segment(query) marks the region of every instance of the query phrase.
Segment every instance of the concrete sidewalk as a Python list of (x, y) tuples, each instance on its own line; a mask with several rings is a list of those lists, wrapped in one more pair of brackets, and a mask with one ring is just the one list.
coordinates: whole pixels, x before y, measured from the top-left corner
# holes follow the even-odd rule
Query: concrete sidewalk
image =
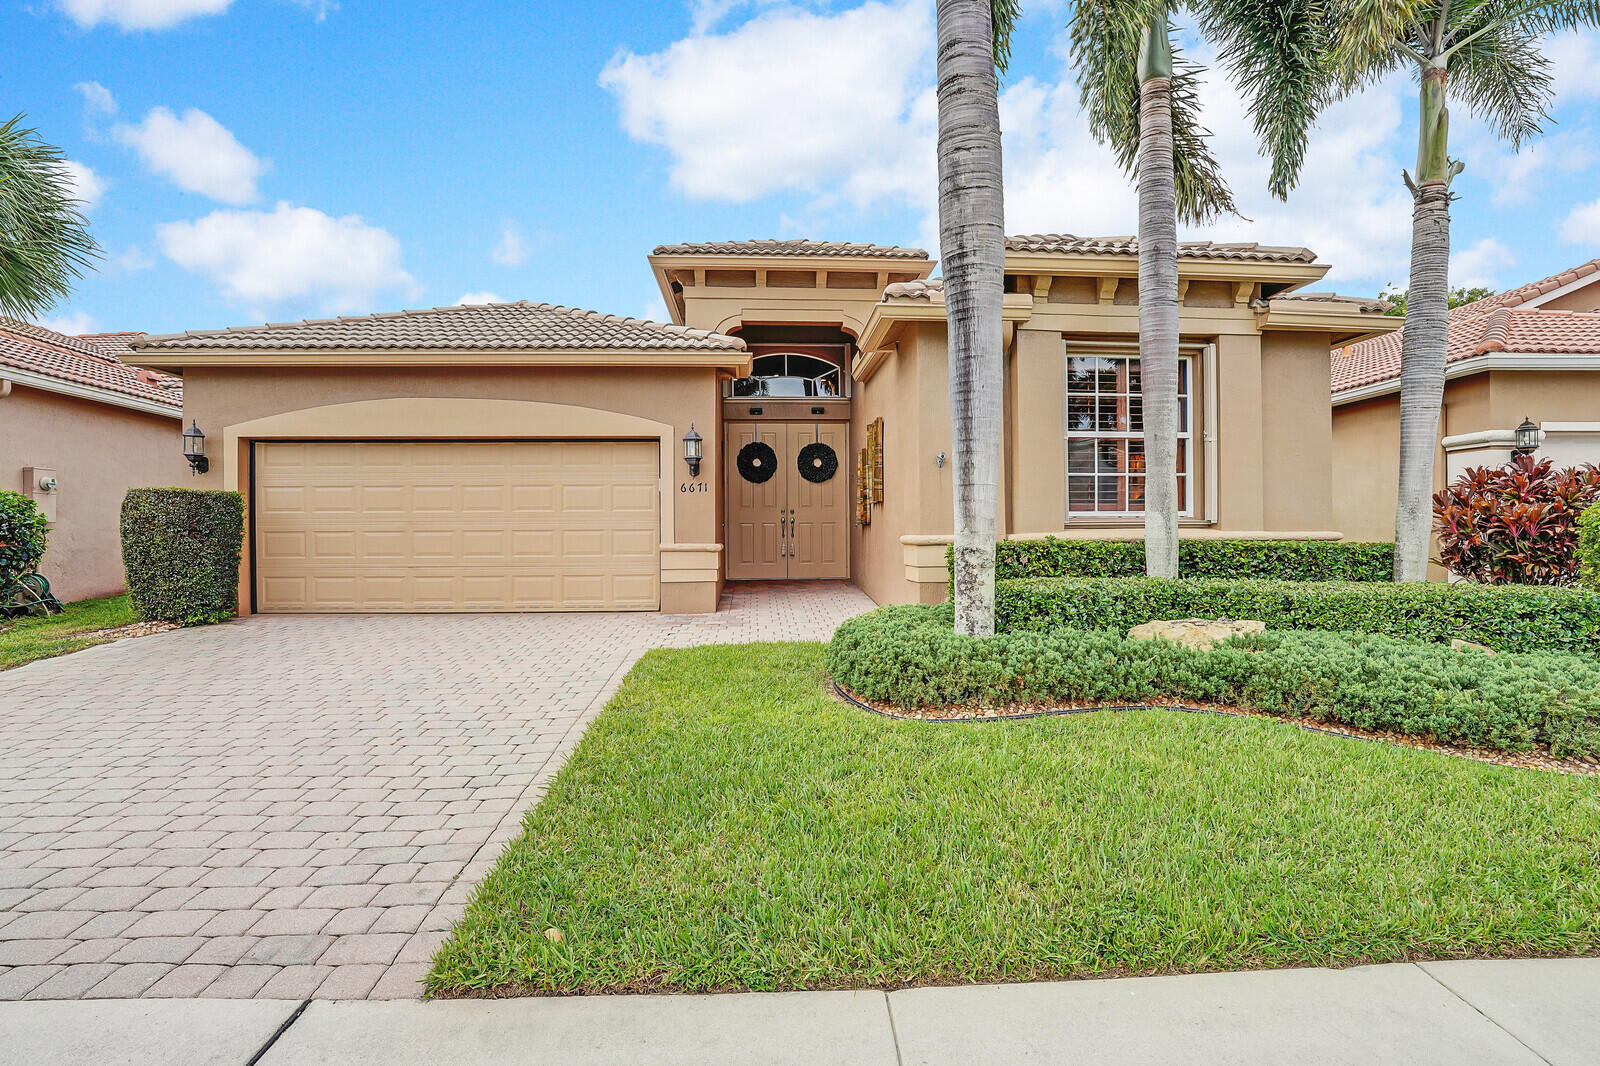
[(441, 1002), (130, 1000), (0, 1003), (0, 1059), (37, 1066), (94, 1063), (101, 1066), (299, 1066), (453, 1066), (637, 1064), (829, 1064), (833, 1066), (927, 1066), (1030, 1063), (1159, 1064), (1390, 1064), (1588, 1066), (1600, 1061), (1600, 958), (1454, 962), (1033, 984), (876, 991), (690, 996), (593, 997)]

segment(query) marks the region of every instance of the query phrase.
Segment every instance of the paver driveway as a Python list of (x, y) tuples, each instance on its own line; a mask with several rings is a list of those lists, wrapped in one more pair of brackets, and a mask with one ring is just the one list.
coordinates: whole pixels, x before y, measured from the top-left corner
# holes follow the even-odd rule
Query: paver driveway
[(853, 585), (810, 583), (739, 588), (715, 616), (579, 615), (261, 617), (112, 644), (0, 673), (0, 999), (169, 996), (358, 998), (415, 996), (429, 958), (557, 765), (639, 655), (652, 647), (768, 640), (826, 639), (840, 621), (873, 606)]

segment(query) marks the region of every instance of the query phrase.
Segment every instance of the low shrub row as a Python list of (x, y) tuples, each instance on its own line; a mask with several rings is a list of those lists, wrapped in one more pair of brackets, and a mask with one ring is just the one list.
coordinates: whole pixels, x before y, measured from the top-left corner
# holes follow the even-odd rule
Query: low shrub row
[(121, 537), (126, 579), (132, 605), (139, 618), (195, 625), (224, 621), (237, 613), (245, 502), (239, 492), (157, 488), (129, 490), (121, 510)]
[(1581, 584), (1600, 593), (1600, 504), (1589, 508), (1578, 518), (1579, 540), (1577, 556)]
[[(1179, 547), (1179, 573), (1181, 577), (1266, 578), (1294, 581), (1344, 581), (1387, 582), (1392, 580), (1394, 546), (1389, 543), (1271, 540), (1183, 540)], [(1049, 537), (1042, 540), (1000, 541), (997, 545), (996, 580), (1044, 577), (1100, 577), (1143, 576), (1146, 567), (1143, 541), (1072, 540)]]
[(1570, 656), (1549, 654), (1499, 655), (1371, 634), (1283, 631), (1234, 638), (1203, 652), (1160, 640), (1128, 640), (1118, 633), (1068, 629), (1003, 633), (991, 638), (962, 637), (952, 632), (950, 608), (943, 605), (884, 607), (841, 625), (829, 646), (825, 662), (835, 680), (858, 695), (902, 707), (1072, 703), (1110, 704), (1211, 703), (1510, 751), (1546, 744), (1557, 755), (1600, 753), (1600, 666)]
[(1323, 630), (1374, 633), (1447, 643), (1454, 637), (1512, 652), (1553, 651), (1600, 658), (1600, 594), (1571, 588), (1428, 583), (1300, 582), (1251, 580), (1116, 578), (1062, 578), (1005, 581), (997, 586), (996, 627), (1003, 631), (1040, 630), (1058, 627), (1122, 632), (1151, 620), (1193, 618), (1261, 620), (1271, 629)]

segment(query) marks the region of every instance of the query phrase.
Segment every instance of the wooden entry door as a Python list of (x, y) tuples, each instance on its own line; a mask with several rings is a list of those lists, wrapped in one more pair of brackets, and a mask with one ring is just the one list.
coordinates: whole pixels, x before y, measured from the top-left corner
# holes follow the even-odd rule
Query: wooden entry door
[[(848, 425), (844, 423), (789, 424), (789, 535), (788, 576), (792, 579), (848, 578), (847, 555), (849, 509), (848, 504)], [(824, 453), (814, 449), (808, 452), (806, 446), (815, 442), (831, 449), (835, 465), (833, 476), (824, 481), (809, 481), (807, 474), (818, 478), (825, 472)]]
[[(733, 580), (848, 578), (848, 425), (841, 423), (787, 423), (731, 422), (725, 424), (727, 560), (727, 578)], [(823, 480), (810, 480), (800, 472), (801, 461), (809, 461), (815, 478), (827, 468), (825, 454), (807, 445), (821, 444), (833, 451), (833, 475)], [(740, 471), (741, 454), (748, 469)]]

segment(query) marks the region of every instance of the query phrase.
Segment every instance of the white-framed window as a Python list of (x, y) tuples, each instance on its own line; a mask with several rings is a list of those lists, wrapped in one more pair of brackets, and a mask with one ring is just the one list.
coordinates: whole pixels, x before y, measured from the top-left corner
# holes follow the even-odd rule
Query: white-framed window
[[(1065, 433), (1067, 518), (1140, 516), (1144, 508), (1145, 461), (1139, 356), (1132, 354), (1091, 354), (1068, 352), (1066, 358)], [(1193, 356), (1179, 356), (1178, 498), (1180, 515), (1190, 518), (1194, 513)]]
[(843, 378), (839, 366), (825, 359), (802, 353), (775, 353), (756, 356), (753, 360), (751, 376), (730, 381), (726, 395), (733, 397), (761, 397), (786, 398), (835, 397), (845, 395)]

